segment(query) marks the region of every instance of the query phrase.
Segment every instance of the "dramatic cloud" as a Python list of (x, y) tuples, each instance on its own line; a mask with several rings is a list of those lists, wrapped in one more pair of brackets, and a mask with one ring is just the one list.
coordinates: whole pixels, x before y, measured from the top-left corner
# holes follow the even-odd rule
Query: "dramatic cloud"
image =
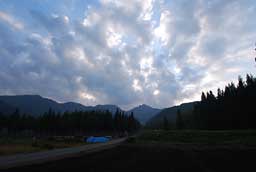
[(38, 2), (33, 0), (22, 3), (12, 0), (0, 0), (0, 94), (39, 94), (60, 101), (77, 101), (86, 105), (105, 104), (116, 104), (126, 109), (139, 104), (145, 103), (157, 107), (165, 107), (187, 101), (198, 100), (202, 91), (223, 87), (227, 82), (236, 81), (238, 75), (244, 75), (248, 73), (255, 73), (255, 67), (253, 63), (253, 50), (256, 39), (256, 21), (252, 19), (256, 14), (256, 3), (252, 0), (239, 1), (235, 0), (226, 1), (216, 0), (185, 0), (163, 1), (148, 0), (144, 1), (134, 0), (104, 0), (84, 2), (79, 0), (67, 1), (48, 1)]

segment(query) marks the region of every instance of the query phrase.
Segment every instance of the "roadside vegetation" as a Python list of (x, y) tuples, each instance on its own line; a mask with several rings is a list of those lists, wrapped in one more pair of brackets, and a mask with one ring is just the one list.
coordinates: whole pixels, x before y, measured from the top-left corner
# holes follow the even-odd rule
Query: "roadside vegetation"
[(168, 130), (170, 131), (162, 130), (144, 130), (140, 136), (136, 138), (136, 142), (139, 143), (159, 143), (178, 144), (182, 144), (205, 145), (225, 145), (227, 146), (232, 145), (255, 146), (256, 146), (256, 130)]
[(26, 153), (42, 151), (55, 149), (58, 148), (76, 147), (77, 146), (85, 145), (86, 143), (84, 142), (82, 137), (56, 137), (40, 138), (36, 139), (29, 137), (9, 137), (5, 138), (1, 138), (0, 141), (0, 156), (10, 155), (20, 153)]

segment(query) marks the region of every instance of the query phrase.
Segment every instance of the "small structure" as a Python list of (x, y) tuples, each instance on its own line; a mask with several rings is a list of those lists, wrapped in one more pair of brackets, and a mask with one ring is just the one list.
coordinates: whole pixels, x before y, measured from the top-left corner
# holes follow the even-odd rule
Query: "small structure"
[(86, 139), (87, 144), (88, 143), (104, 143), (109, 141), (110, 139), (106, 137), (96, 137), (92, 136)]

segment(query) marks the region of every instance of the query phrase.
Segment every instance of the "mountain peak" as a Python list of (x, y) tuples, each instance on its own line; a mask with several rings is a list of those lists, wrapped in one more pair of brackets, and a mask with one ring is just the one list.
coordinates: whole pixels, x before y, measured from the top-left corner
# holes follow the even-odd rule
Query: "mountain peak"
[(151, 106), (144, 104), (142, 104), (138, 107), (149, 107)]
[(157, 114), (160, 110), (161, 109), (152, 108), (151, 106), (144, 104), (142, 104), (128, 111), (128, 113), (129, 113), (133, 112), (135, 117), (136, 118), (143, 124), (145, 124), (149, 118), (150, 119), (153, 116)]

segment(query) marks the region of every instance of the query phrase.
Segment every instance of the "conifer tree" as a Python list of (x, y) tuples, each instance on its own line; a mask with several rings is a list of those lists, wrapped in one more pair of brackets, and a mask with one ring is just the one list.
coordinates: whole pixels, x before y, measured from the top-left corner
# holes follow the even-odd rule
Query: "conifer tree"
[(180, 109), (177, 110), (176, 124), (176, 128), (179, 129), (184, 129), (184, 123), (182, 118)]
[(167, 118), (165, 116), (163, 119), (163, 129), (165, 130), (169, 130), (169, 123)]

